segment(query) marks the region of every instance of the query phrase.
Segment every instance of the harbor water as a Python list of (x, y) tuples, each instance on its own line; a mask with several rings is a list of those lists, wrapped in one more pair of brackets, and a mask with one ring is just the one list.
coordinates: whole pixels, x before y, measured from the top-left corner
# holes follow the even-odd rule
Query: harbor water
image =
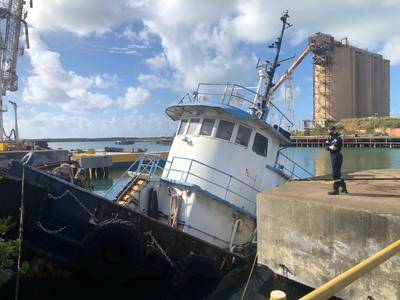
[[(357, 171), (373, 169), (396, 168), (400, 168), (400, 149), (376, 148), (343, 148), (343, 160), (342, 173), (348, 173)], [(284, 150), (285, 155), (289, 157), (305, 168), (309, 172), (317, 176), (329, 174), (331, 169), (329, 152), (322, 148), (299, 148), (289, 147)], [(139, 142), (132, 145), (115, 145), (114, 141), (106, 142), (85, 142), (75, 143), (67, 142), (49, 143), (50, 148), (61, 148), (70, 150), (75, 149), (79, 149), (86, 150), (90, 148), (94, 148), (100, 150), (104, 150), (104, 147), (117, 147), (124, 148), (125, 151), (130, 151), (134, 148), (146, 148), (150, 151), (168, 151), (171, 146), (162, 145), (151, 143)], [(113, 168), (111, 176), (107, 179), (100, 179), (98, 178), (94, 180), (95, 191), (102, 195), (115, 183), (126, 170), (125, 168)], [(106, 195), (112, 198), (113, 195)]]

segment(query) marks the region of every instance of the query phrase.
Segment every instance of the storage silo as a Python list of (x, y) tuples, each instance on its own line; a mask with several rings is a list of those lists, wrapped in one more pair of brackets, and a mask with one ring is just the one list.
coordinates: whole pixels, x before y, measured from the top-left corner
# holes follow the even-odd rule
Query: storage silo
[(335, 41), (333, 37), (329, 35), (321, 33), (317, 33), (309, 38), (309, 43), (313, 55), (314, 75), (313, 85), (314, 113), (313, 118), (316, 124), (320, 126), (326, 126), (327, 123), (339, 120), (345, 118), (352, 118), (374, 116), (389, 116), (390, 112), (389, 85), (390, 73), (389, 75), (390, 62), (382, 57), (382, 55), (374, 53), (349, 45), (347, 39), (340, 41)]

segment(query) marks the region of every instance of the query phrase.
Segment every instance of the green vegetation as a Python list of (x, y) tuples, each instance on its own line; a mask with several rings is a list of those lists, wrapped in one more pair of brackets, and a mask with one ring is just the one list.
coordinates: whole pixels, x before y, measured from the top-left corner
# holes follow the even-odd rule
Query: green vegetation
[[(6, 233), (14, 226), (11, 222), (11, 217), (0, 219), (0, 289), (15, 273), (15, 268), (19, 244), (19, 240), (11, 240), (6, 238)], [(29, 264), (26, 262), (24, 262), (21, 267), (21, 274), (25, 274), (29, 268)]]
[(5, 219), (0, 219), (0, 287), (6, 282), (10, 279), (13, 274), (12, 268), (14, 264), (17, 251), (18, 243), (16, 240), (6, 240), (5, 236), (12, 226), (10, 222), (10, 217)]
[[(369, 117), (367, 118), (361, 118), (343, 119), (337, 123), (333, 123), (336, 127), (342, 134), (349, 135), (356, 135), (361, 136), (366, 135), (371, 136), (377, 136), (388, 135), (385, 129), (390, 128), (400, 128), (400, 118), (382, 117)], [(323, 127), (318, 126), (308, 132), (307, 135), (326, 135), (328, 130)], [(292, 134), (300, 136), (305, 134), (305, 132), (297, 131)]]

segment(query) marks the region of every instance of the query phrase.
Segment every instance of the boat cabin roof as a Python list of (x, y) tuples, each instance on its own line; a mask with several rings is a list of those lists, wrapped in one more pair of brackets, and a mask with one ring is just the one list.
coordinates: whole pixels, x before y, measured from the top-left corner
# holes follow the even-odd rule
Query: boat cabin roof
[[(257, 129), (265, 129), (280, 140), (282, 144), (290, 144), (290, 135), (288, 131), (294, 124), (272, 103), (267, 100), (267, 112), (262, 119), (258, 117), (259, 109), (253, 105), (254, 97), (258, 98), (262, 96), (251, 90), (237, 85), (228, 84), (222, 85), (200, 84), (193, 99), (187, 94), (178, 104), (170, 106), (166, 109), (166, 114), (173, 120), (179, 120), (183, 118), (205, 115), (218, 115), (223, 118), (224, 114), (231, 119), (245, 121), (250, 126)], [(217, 91), (203, 91), (202, 86), (203, 85), (207, 88), (222, 89), (222, 94)]]

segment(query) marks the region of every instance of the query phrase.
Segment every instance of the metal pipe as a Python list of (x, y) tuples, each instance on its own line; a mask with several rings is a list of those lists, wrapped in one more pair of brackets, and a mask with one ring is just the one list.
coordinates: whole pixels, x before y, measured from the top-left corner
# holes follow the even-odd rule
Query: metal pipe
[(328, 299), (358, 279), (396, 254), (400, 253), (400, 239), (355, 266), (326, 283), (312, 292), (299, 299), (302, 300), (321, 300)]
[(259, 80), (255, 96), (254, 97), (252, 105), (253, 108), (257, 107), (257, 103), (260, 97), (261, 97), (262, 87), (264, 86), (265, 82), (266, 74), (265, 65), (260, 69), (259, 70)]
[(243, 221), (241, 219), (237, 219), (234, 224), (234, 225), (231, 235), (229, 245), (229, 249), (233, 249), (232, 247), (234, 242), (237, 230), (240, 223), (243, 224)]
[(274, 85), (271, 89), (271, 92), (269, 93), (273, 94), (280, 86), (294, 71), (297, 67), (307, 56), (311, 51), (311, 47), (309, 46), (307, 46), (296, 60), (287, 70)]
[[(13, 106), (14, 112), (14, 119), (15, 123), (14, 128), (14, 137), (17, 142), (19, 139), (18, 121), (17, 116), (17, 106), (16, 102), (10, 101), (8, 102)], [(11, 134), (10, 135), (11, 137)]]

